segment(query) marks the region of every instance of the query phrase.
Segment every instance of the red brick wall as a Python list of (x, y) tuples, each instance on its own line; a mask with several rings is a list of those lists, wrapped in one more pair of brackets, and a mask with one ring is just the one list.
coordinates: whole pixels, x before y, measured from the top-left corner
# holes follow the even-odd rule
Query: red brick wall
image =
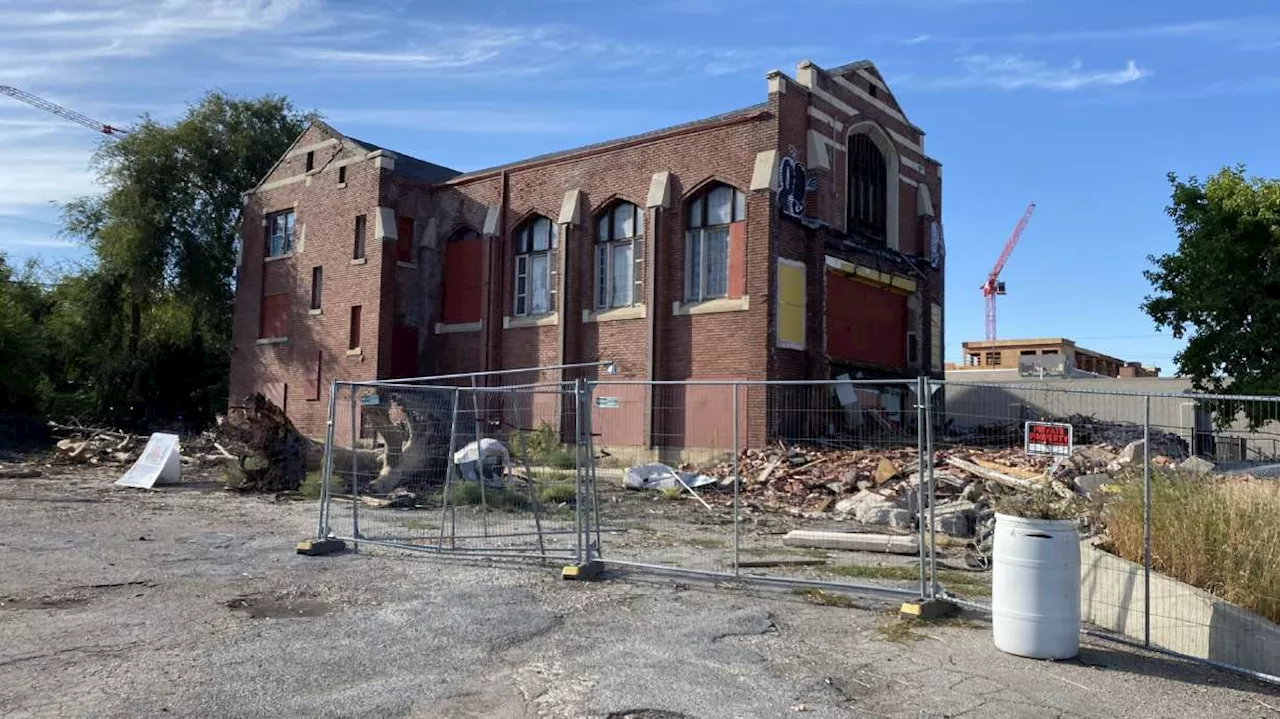
[[(231, 404), (239, 404), (247, 394), (283, 384), (288, 388), (288, 414), (301, 431), (316, 438), (324, 434), (330, 383), (333, 379), (360, 380), (374, 379), (378, 358), (376, 342), (380, 308), (380, 278), (382, 258), (372, 237), (378, 196), (379, 172), (372, 161), (362, 159), (346, 166), (346, 187), (338, 188), (335, 164), (361, 157), (361, 152), (332, 145), (315, 149), (315, 170), (305, 179), (251, 194), (245, 208), (242, 261), (237, 278), (230, 387)], [(268, 290), (287, 292), (291, 298), (287, 320), (287, 343), (258, 345), (258, 323), (265, 280)], [(293, 256), (264, 262), (263, 214), (292, 207), (296, 214)], [(363, 305), (364, 327), (363, 356), (347, 356), (349, 309), (354, 303)], [(351, 265), (355, 217), (363, 213), (368, 215), (367, 264)], [(266, 180), (266, 184), (305, 175), (305, 152), (284, 159)], [(312, 267), (322, 265), (324, 274), (321, 314), (309, 315)], [(295, 145), (298, 150), (330, 138), (329, 133), (319, 126), (308, 129)], [(318, 355), (320, 359), (321, 391), (318, 399), (312, 399)]]

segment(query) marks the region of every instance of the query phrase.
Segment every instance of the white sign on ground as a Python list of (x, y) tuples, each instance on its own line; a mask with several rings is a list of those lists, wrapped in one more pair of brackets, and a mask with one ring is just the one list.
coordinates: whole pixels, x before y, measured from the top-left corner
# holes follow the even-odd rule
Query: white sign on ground
[(142, 453), (125, 475), (114, 483), (118, 486), (141, 488), (151, 488), (156, 484), (174, 483), (179, 481), (180, 472), (179, 439), (178, 435), (165, 433), (153, 433)]

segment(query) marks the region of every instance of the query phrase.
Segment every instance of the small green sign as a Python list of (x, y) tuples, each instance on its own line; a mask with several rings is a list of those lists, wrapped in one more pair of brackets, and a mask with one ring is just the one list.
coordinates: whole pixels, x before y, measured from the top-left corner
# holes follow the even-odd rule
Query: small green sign
[(618, 398), (601, 396), (596, 398), (596, 407), (601, 409), (608, 408), (618, 408), (619, 406)]

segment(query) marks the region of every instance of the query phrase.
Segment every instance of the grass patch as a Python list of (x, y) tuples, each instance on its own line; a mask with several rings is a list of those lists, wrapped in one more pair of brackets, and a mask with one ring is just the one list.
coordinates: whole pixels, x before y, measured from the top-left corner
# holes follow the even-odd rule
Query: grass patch
[(811, 548), (777, 547), (772, 548), (764, 547), (741, 548), (740, 553), (746, 555), (758, 557), (787, 556), (795, 556), (807, 558), (828, 559), (830, 554), (825, 550)]
[(305, 478), (299, 489), (301, 496), (307, 499), (319, 499), (321, 495), (323, 486), (323, 470), (316, 470), (308, 473)]
[(574, 452), (570, 451), (560, 440), (559, 435), (550, 423), (543, 421), (537, 429), (526, 434), (523, 439), (523, 450), (521, 446), (521, 441), (517, 439), (511, 443), (514, 457), (533, 466), (542, 466), (560, 469), (574, 469), (577, 463)]
[(539, 491), (539, 501), (543, 504), (561, 504), (572, 503), (576, 501), (576, 488), (574, 484), (568, 483), (558, 483), (545, 486)]
[(843, 608), (852, 608), (861, 609), (865, 608), (846, 595), (830, 592), (816, 588), (794, 589), (795, 594), (803, 598), (810, 603), (825, 606)]
[[(1280, 513), (1280, 483), (1231, 481), (1202, 476), (1192, 476), (1153, 468), (1151, 474), (1151, 545), (1153, 570), (1201, 588), (1275, 622), (1280, 622)], [(1118, 496), (1105, 507), (1104, 519), (1113, 552), (1140, 565), (1143, 561), (1143, 484), (1141, 475), (1135, 472), (1120, 478)]]
[(421, 519), (413, 519), (404, 523), (404, 528), (415, 531), (428, 530), (434, 530), (440, 528), (437, 524)]
[(483, 505), (491, 509), (522, 511), (531, 509), (530, 499), (525, 493), (509, 489), (484, 487), (478, 482), (457, 482), (450, 487), (448, 497), (441, 493), (432, 497), (437, 503), (447, 501), (457, 506), (472, 506)]
[[(918, 566), (874, 566), (852, 565), (819, 566), (818, 570), (844, 577), (862, 579), (874, 579), (896, 581), (919, 581), (920, 571)], [(937, 579), (943, 586), (959, 595), (978, 596), (990, 596), (991, 590), (988, 578), (984, 575), (955, 570), (939, 569)]]
[(683, 498), (685, 489), (679, 487), (668, 487), (660, 490), (660, 496), (663, 500), (670, 501), (677, 501)]
[(886, 623), (878, 627), (877, 631), (885, 641), (904, 644), (925, 639), (925, 635), (916, 632), (917, 620), (909, 620), (895, 617)]

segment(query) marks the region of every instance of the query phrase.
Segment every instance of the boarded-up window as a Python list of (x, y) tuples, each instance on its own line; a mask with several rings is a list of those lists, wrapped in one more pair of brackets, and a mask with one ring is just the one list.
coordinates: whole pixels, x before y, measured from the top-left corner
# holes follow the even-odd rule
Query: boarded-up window
[(323, 268), (319, 266), (313, 267), (312, 274), (312, 282), (310, 310), (321, 310), (323, 276)]
[(828, 271), (826, 288), (827, 352), (832, 357), (892, 369), (906, 369), (907, 296), (890, 290), (858, 281), (847, 275)]
[(777, 326), (777, 343), (779, 347), (794, 349), (804, 349), (805, 343), (806, 304), (805, 289), (805, 267), (802, 263), (778, 257)]
[(362, 306), (357, 305), (351, 307), (350, 314), (349, 339), (349, 350), (359, 349), (361, 345), (361, 324)]
[(397, 222), (396, 258), (398, 262), (412, 263), (413, 259), (413, 244), (414, 222), (412, 218), (404, 217), (398, 217)]
[(288, 337), (288, 312), (290, 295), (283, 293), (263, 296), (261, 306), (259, 339)]
[(448, 324), (477, 322), (481, 319), (483, 241), (478, 234), (468, 228), (462, 228), (451, 236), (445, 247), (445, 267), (443, 275), (443, 299), (442, 322)]

